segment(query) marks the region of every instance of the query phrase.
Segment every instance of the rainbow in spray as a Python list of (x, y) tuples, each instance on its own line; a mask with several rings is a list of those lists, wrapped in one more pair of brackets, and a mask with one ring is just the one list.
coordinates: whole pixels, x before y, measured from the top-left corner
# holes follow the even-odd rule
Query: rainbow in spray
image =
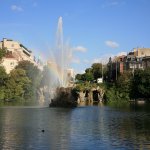
[(51, 78), (52, 78), (51, 82), (53, 82), (52, 85), (52, 87), (67, 87), (68, 85), (68, 78), (67, 73), (66, 71), (68, 67), (69, 69), (70, 59), (68, 58), (68, 54), (70, 54), (71, 50), (71, 49), (66, 43), (66, 45), (64, 44), (63, 35), (63, 22), (62, 17), (59, 17), (58, 22), (56, 37), (56, 44), (54, 48), (53, 48), (51, 52), (54, 55), (50, 59), (47, 64), (49, 68), (51, 71)]

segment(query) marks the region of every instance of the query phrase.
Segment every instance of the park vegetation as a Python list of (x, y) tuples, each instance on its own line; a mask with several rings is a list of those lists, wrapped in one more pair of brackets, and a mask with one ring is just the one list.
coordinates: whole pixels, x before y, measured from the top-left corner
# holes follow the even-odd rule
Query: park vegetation
[[(8, 74), (6, 73), (5, 69), (1, 64), (0, 67), (0, 101), (9, 101), (24, 100), (26, 101), (37, 100), (38, 94), (39, 89), (44, 86), (42, 85), (45, 80), (45, 76), (43, 76), (42, 71), (38, 69), (39, 68), (32, 63), (28, 61), (20, 61), (16, 67)], [(0, 64), (2, 60), (2, 58), (9, 52), (5, 49), (0, 49)], [(44, 71), (45, 73), (45, 68)]]
[[(84, 74), (76, 74), (76, 90), (83, 91), (95, 87), (99, 86), (104, 89), (105, 92), (104, 97), (105, 101), (109, 102), (113, 102), (122, 103), (127, 102), (131, 100), (142, 99), (150, 101), (150, 68), (142, 69), (135, 69), (133, 74), (132, 70), (128, 70), (121, 74), (118, 73), (116, 81), (115, 74), (117, 72), (110, 72), (109, 63), (105, 65), (100, 63), (94, 63), (91, 67), (86, 69)], [(50, 77), (50, 71), (48, 67), (44, 67), (43, 71), (39, 70), (37, 66), (32, 63), (28, 61), (22, 61), (8, 74), (7, 74), (4, 67), (0, 65), (0, 101), (13, 101), (18, 99), (23, 100), (32, 100), (32, 99), (36, 100), (38, 96), (38, 91), (42, 88), (50, 86), (50, 82), (46, 82), (51, 80)], [(2, 58), (9, 52), (5, 49), (0, 49), (0, 64), (2, 60)], [(97, 83), (97, 78), (103, 78), (103, 83)]]
[[(0, 66), (0, 100), (11, 101), (17, 100), (20, 99), (24, 100), (25, 99), (31, 99), (35, 98), (37, 94), (36, 91), (38, 90), (41, 78), (41, 73), (37, 67), (36, 67), (31, 63), (27, 61), (21, 61), (16, 68), (12, 70), (9, 74), (6, 73), (4, 67)], [(28, 68), (23, 68), (25, 67), (21, 65), (24, 64)]]
[[(125, 71), (121, 74), (118, 73), (118, 78), (111, 78), (109, 74), (113, 74), (111, 76), (114, 77), (116, 72), (110, 72), (109, 69), (109, 64), (105, 65), (103, 65), (103, 72), (102, 69), (102, 64), (100, 63), (95, 63), (90, 66), (92, 67), (85, 70), (85, 73), (76, 75), (76, 81), (77, 87), (79, 90), (83, 90), (96, 86), (101, 86), (105, 91), (104, 100), (109, 103), (115, 102), (116, 103), (124, 103), (128, 102), (132, 100), (144, 99), (145, 100), (150, 101), (150, 68), (142, 69), (138, 69), (134, 70), (134, 73), (130, 70)], [(102, 78), (102, 71), (103, 73), (103, 83), (100, 84), (96, 82), (98, 78)]]

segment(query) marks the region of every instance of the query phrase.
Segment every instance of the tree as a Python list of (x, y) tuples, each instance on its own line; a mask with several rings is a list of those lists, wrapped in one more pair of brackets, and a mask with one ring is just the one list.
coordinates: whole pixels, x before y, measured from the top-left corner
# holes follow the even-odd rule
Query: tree
[(36, 66), (32, 63), (29, 61), (20, 61), (18, 65), (16, 67), (17, 70), (19, 68), (25, 70), (27, 75), (32, 81), (36, 80), (36, 77), (40, 74), (40, 70), (36, 67), (38, 66)]
[(8, 76), (6, 72), (4, 67), (2, 66), (0, 66), (0, 86), (4, 86), (6, 80)]
[(26, 74), (25, 70), (21, 69), (15, 69), (11, 71), (8, 79), (6, 82), (6, 94), (5, 98), (8, 99), (10, 99), (23, 98), (26, 91), (26, 87), (28, 87), (28, 85), (29, 85), (31, 81), (29, 79), (26, 75)]
[(131, 92), (132, 78), (132, 73), (128, 71), (125, 71), (124, 73), (119, 76), (117, 81), (116, 84), (117, 90), (119, 93), (120, 97), (125, 99), (129, 100), (129, 96)]
[(92, 71), (94, 79), (96, 80), (101, 77), (102, 77), (102, 64), (100, 63), (95, 63), (93, 64), (92, 65)]
[(42, 78), (41, 72), (34, 64), (29, 61), (22, 61), (20, 62), (19, 63), (17, 67), (16, 65), (16, 69), (22, 69), (26, 71), (26, 74), (29, 79), (30, 79), (31, 83), (31, 84), (28, 88), (26, 93), (28, 93), (30, 97), (31, 96), (35, 96), (37, 92), (37, 90), (40, 86), (41, 80), (41, 76)]
[(88, 81), (93, 81), (94, 79), (92, 71), (92, 68), (87, 68), (85, 71), (85, 80)]
[(2, 50), (0, 47), (0, 63), (2, 59), (6, 54), (7, 52), (7, 49), (6, 48), (2, 48)]
[(146, 99), (150, 98), (150, 68), (148, 68), (144, 70), (135, 70), (133, 79), (132, 86), (131, 97), (136, 99), (139, 98), (146, 98)]
[(76, 74), (75, 79), (81, 81), (82, 79), (82, 74)]
[(92, 73), (92, 68), (87, 68), (85, 71), (85, 73)]
[(8, 76), (4, 68), (5, 67), (0, 66), (0, 100), (3, 99), (4, 99), (5, 95), (5, 84), (8, 77)]

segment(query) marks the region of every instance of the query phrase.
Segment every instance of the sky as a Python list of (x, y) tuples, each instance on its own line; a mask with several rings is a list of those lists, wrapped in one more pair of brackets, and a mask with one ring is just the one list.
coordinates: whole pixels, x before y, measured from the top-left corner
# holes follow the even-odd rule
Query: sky
[(101, 62), (105, 63), (110, 56), (125, 54), (130, 51), (134, 48), (139, 47), (150, 47), (150, 0), (0, 0), (0, 41), (4, 38), (14, 39), (12, 40), (18, 41), (24, 45), (29, 49), (31, 49), (36, 56), (42, 59), (47, 60), (51, 52), (50, 52), (56, 40), (56, 33), (58, 21), (58, 17), (62, 16), (63, 22), (63, 26), (64, 42), (69, 43), (72, 50), (72, 56), (70, 66), (72, 68), (78, 73), (82, 73), (85, 69), (91, 67), (92, 63), (97, 62)]

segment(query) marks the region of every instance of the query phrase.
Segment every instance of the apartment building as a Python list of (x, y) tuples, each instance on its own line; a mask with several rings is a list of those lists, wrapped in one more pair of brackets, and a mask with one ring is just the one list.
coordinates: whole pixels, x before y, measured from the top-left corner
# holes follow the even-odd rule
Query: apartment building
[(121, 55), (123, 56), (118, 56), (114, 57), (110, 62), (109, 60), (109, 64), (111, 68), (110, 70), (114, 71), (112, 72), (116, 72), (116, 71), (120, 73), (123, 73), (125, 69), (124, 64), (126, 57), (125, 55)]
[(117, 79), (117, 75), (120, 73), (122, 73), (127, 70), (129, 70), (133, 72), (134, 72), (135, 69), (145, 69), (149, 67), (150, 67), (150, 48), (134, 48), (134, 49), (125, 56), (126, 55), (119, 56), (115, 56), (112, 60), (110, 57), (108, 65), (108, 69), (110, 73), (109, 78), (114, 80)]
[(138, 57), (137, 55), (137, 51), (131, 51), (133, 52), (129, 52), (126, 57), (126, 61), (124, 63), (125, 67), (126, 66), (125, 70), (134, 69), (143, 69), (142, 58), (143, 57)]
[(143, 63), (143, 67), (144, 69), (149, 67), (150, 69), (150, 56), (145, 56), (147, 57), (143, 57), (142, 61)]
[(145, 56), (150, 56), (150, 48), (134, 48), (133, 51), (134, 51), (134, 55), (138, 58), (147, 57)]
[(0, 48), (6, 48), (8, 51), (8, 53), (2, 60), (1, 66), (2, 64), (6, 70), (7, 73), (10, 73), (11, 70), (15, 68), (19, 61), (21, 61), (26, 60), (31, 62), (35, 64), (36, 66), (36, 62), (34, 61), (34, 57), (32, 53), (33, 52), (28, 49), (22, 44), (16, 41), (9, 39), (4, 38), (0, 43)]
[(0, 43), (0, 48), (7, 48), (8, 51), (12, 53), (12, 55), (14, 55), (19, 61), (22, 60), (26, 60), (30, 61), (34, 63), (34, 57), (31, 50), (27, 49), (24, 45), (16, 41), (12, 41), (14, 40), (4, 38)]

